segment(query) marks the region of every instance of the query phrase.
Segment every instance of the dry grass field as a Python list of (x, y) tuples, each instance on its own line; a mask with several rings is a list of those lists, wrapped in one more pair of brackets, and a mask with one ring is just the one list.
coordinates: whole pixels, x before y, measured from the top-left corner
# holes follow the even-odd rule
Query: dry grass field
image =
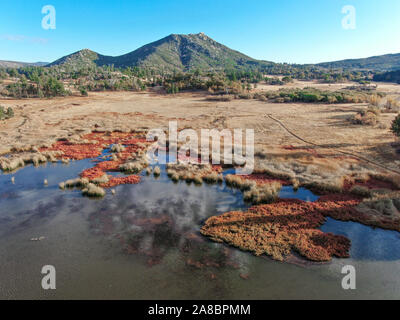
[[(176, 95), (162, 95), (151, 93), (109, 92), (101, 93), (90, 93), (88, 97), (71, 97), (50, 99), (0, 100), (0, 105), (14, 107), (15, 117), (0, 123), (0, 135), (1, 139), (0, 154), (8, 153), (14, 148), (46, 145), (59, 139), (78, 135), (95, 129), (118, 130), (124, 131), (137, 129), (166, 128), (169, 120), (177, 120), (179, 128), (247, 128), (255, 130), (256, 150), (283, 153), (293, 153), (293, 147), (313, 149), (312, 154), (337, 154), (338, 150), (355, 154), (395, 170), (399, 170), (400, 160), (391, 144), (396, 141), (389, 129), (390, 123), (395, 118), (395, 113), (381, 113), (379, 125), (373, 126), (352, 125), (347, 119), (361, 110), (367, 108), (367, 104), (336, 104), (272, 103), (254, 100), (236, 100), (225, 102), (207, 101), (204, 93), (183, 93)], [(395, 95), (400, 94), (400, 85), (383, 84), (379, 86), (379, 90)], [(272, 118), (280, 121), (292, 132), (307, 141), (315, 143), (319, 147), (310, 145), (293, 136)], [(327, 85), (313, 84), (323, 90), (333, 86)], [(286, 86), (297, 85), (303, 87), (311, 83), (295, 83)], [(348, 84), (333, 85), (335, 89), (348, 86)], [(260, 86), (255, 90), (264, 90)]]

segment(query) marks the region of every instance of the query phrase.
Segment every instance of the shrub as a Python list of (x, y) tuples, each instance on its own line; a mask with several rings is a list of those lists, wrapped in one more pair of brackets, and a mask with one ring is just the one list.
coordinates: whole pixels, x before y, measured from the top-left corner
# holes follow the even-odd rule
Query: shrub
[(253, 95), (249, 93), (245, 93), (243, 94), (239, 94), (239, 98), (242, 99), (252, 99), (253, 97)]
[(160, 167), (156, 166), (155, 168), (154, 166), (153, 172), (154, 176), (158, 177), (159, 175), (160, 177), (161, 171)]
[(106, 193), (104, 189), (95, 185), (95, 184), (90, 183), (82, 190), (82, 194), (91, 197), (101, 197), (105, 196)]
[(7, 111), (4, 107), (0, 106), (0, 120), (7, 119), (14, 117), (14, 112), (12, 108), (10, 107), (7, 108)]
[(207, 102), (208, 101), (225, 102), (228, 102), (233, 100), (234, 98), (234, 96), (232, 95), (213, 95), (206, 98)]
[(88, 96), (88, 93), (86, 89), (84, 88), (80, 88), (80, 92), (82, 96)]
[(369, 108), (366, 110), (362, 110), (353, 116), (349, 118), (349, 120), (352, 124), (365, 125), (370, 125), (375, 126), (378, 122), (378, 117), (380, 113), (380, 111), (376, 108)]
[(386, 102), (385, 105), (385, 109), (391, 111), (389, 110), (393, 110), (398, 111), (398, 109), (400, 106), (400, 105), (399, 101), (391, 97), (388, 97)]
[(396, 136), (400, 137), (400, 113), (393, 121), (391, 126), (391, 130)]
[(371, 95), (369, 98), (369, 103), (374, 106), (376, 106), (376, 107), (380, 105), (381, 99), (378, 95)]

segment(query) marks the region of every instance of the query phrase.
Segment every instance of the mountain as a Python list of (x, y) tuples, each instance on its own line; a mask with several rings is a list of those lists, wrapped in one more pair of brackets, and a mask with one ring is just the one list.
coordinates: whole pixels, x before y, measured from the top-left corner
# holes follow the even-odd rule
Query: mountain
[(30, 63), (22, 62), (10, 61), (0, 60), (0, 67), (7, 68), (18, 68), (28, 66), (44, 66), (48, 64), (48, 62), (40, 62)]
[[(257, 60), (231, 49), (202, 33), (185, 35), (181, 34), (172, 34), (160, 40), (147, 44), (132, 52), (115, 57), (102, 55), (87, 48), (61, 58), (46, 66), (61, 66), (76, 70), (83, 67), (111, 65), (118, 67), (143, 67), (152, 69), (168, 71), (189, 71), (199, 69), (203, 71), (208, 71), (226, 69), (242, 69), (266, 67), (275, 67), (279, 70), (286, 70), (291, 67), (298, 68), (312, 67), (330, 69), (343, 69), (351, 71), (364, 70), (370, 70), (376, 72), (383, 72), (400, 70), (400, 54), (390, 54), (360, 59), (351, 59), (307, 65), (297, 65), (277, 64), (267, 61)], [(17, 67), (28, 65), (35, 65), (16, 62), (0, 62), (0, 66), (4, 65)]]
[(112, 64), (116, 67), (123, 67), (134, 66), (152, 68), (169, 71), (175, 70), (186, 71), (198, 69), (205, 70), (211, 70), (232, 68), (236, 69), (266, 65), (272, 65), (272, 62), (262, 61), (254, 59), (220, 44), (203, 33), (183, 35), (172, 34), (164, 38), (146, 45), (132, 52), (119, 56), (114, 57), (102, 55), (88, 49), (85, 49), (64, 57), (48, 65), (49, 66), (59, 65), (80, 66), (98, 65), (99, 66)]
[(332, 69), (340, 68), (344, 69), (355, 70), (362, 70), (385, 71), (391, 71), (400, 69), (400, 53), (396, 54), (388, 54), (379, 56), (375, 56), (367, 58), (357, 59), (350, 59), (332, 62), (319, 63), (317, 66)]
[(66, 66), (79, 69), (85, 67), (89, 67), (97, 65), (99, 66), (106, 65), (110, 65), (114, 63), (114, 57), (110, 57), (101, 55), (95, 52), (88, 49), (84, 49), (79, 51), (63, 57), (47, 65), (48, 67), (60, 65), (61, 66)]

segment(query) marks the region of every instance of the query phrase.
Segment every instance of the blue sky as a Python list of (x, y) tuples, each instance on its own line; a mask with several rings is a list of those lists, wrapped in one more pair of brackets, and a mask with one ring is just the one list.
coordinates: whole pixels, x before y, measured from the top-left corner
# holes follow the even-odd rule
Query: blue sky
[[(28, 61), (53, 61), (65, 55), (87, 47), (104, 55), (120, 55), (134, 50), (143, 45), (174, 33), (193, 33), (204, 32), (215, 40), (255, 58), (278, 62), (301, 63), (312, 63), (400, 52), (400, 0), (204, 0), (112, 0), (48, 0), (44, 1), (28, 0), (1, 0), (0, 9), (0, 60)], [(53, 5), (56, 10), (56, 30), (42, 30), (41, 20), (44, 16), (41, 11), (44, 5)], [(341, 11), (344, 5), (353, 5), (356, 10), (356, 29), (346, 30), (342, 28), (342, 20), (344, 16)]]

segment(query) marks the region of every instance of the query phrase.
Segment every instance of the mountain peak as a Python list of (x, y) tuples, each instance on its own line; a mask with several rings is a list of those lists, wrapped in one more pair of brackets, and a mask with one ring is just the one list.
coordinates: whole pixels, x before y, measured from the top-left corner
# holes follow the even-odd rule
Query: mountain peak
[(66, 64), (70, 65), (74, 68), (81, 66), (97, 65), (99, 66), (112, 64), (116, 67), (123, 67), (134, 66), (169, 71), (187, 71), (199, 69), (205, 71), (231, 69), (242, 69), (266, 63), (251, 58), (237, 51), (231, 49), (221, 44), (209, 37), (203, 32), (193, 34), (173, 34), (154, 42), (147, 44), (136, 50), (126, 54), (117, 57), (103, 56), (89, 49), (84, 49), (62, 58), (54, 62), (50, 65), (61, 65)]

